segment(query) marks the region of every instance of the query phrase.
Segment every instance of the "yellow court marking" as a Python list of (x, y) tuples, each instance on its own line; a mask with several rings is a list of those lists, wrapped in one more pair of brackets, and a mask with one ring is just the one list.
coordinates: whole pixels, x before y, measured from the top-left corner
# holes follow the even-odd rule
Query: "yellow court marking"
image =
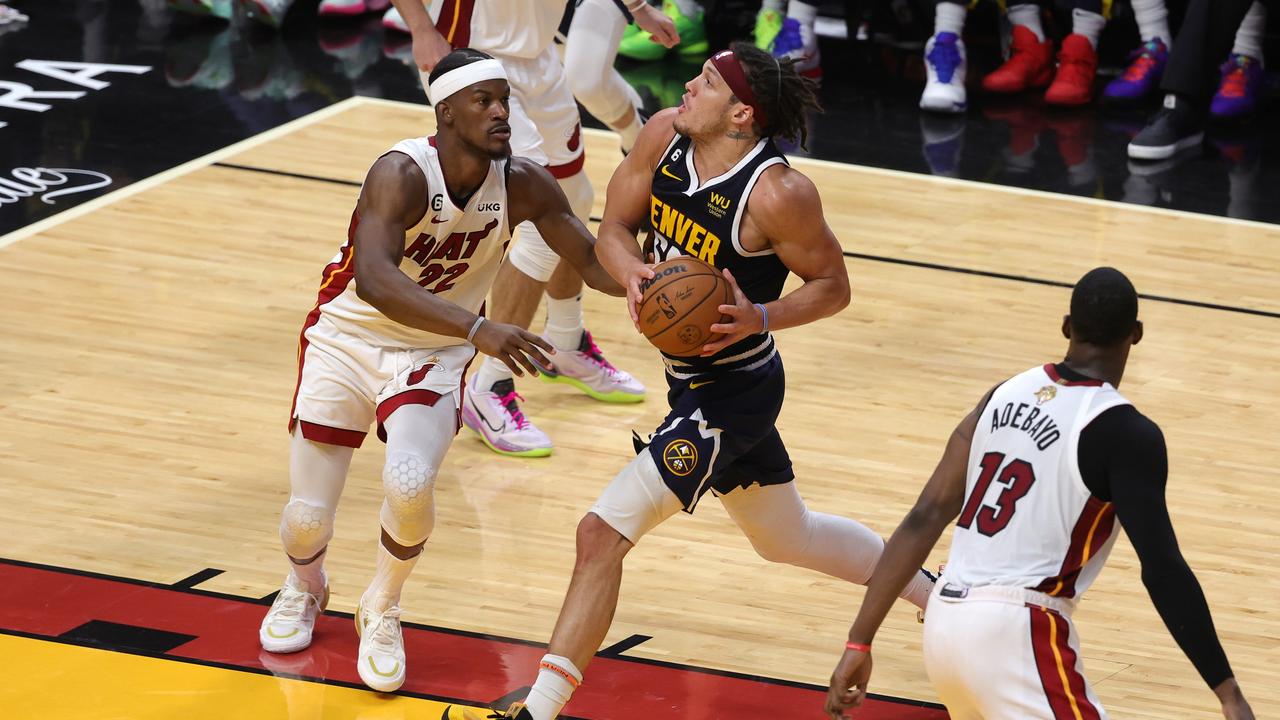
[(0, 688), (0, 703), (5, 718), (38, 718), (45, 720), (100, 718), (180, 718), (184, 720), (246, 718), (265, 720), (280, 718), (387, 720), (439, 720), (448, 705), (437, 701), (380, 694), (364, 690), (108, 651), (14, 636), (0, 635), (0, 671), (6, 680)]

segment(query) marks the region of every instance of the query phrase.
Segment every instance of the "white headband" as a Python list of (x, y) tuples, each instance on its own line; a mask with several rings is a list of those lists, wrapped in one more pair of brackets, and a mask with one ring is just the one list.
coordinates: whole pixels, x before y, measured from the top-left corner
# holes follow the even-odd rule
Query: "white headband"
[(443, 74), (430, 84), (428, 92), (430, 103), (434, 105), (466, 87), (482, 81), (498, 79), (506, 80), (507, 76), (500, 62), (494, 59), (485, 59), (467, 64)]

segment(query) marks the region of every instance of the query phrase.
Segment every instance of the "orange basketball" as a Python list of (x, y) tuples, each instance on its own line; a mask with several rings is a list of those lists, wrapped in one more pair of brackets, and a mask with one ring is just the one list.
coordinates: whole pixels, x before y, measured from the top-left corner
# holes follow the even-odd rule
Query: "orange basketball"
[(649, 341), (662, 352), (675, 356), (693, 356), (699, 354), (703, 345), (721, 338), (722, 334), (710, 332), (712, 324), (731, 320), (719, 311), (719, 304), (733, 304), (732, 291), (727, 281), (717, 269), (693, 257), (679, 257), (659, 264), (653, 268), (655, 276), (641, 285), (642, 299), (638, 312), (640, 329)]

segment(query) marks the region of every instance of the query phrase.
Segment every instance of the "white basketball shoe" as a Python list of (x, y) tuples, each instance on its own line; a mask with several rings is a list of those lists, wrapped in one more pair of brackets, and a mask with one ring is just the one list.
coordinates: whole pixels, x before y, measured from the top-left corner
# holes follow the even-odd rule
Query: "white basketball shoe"
[(948, 113), (963, 113), (968, 105), (965, 84), (967, 62), (964, 42), (954, 32), (937, 33), (929, 39), (924, 52), (927, 71), (927, 83), (919, 104), (920, 108), (928, 111)]
[(314, 626), (317, 617), (325, 608), (329, 599), (329, 589), (327, 585), (319, 596), (311, 593), (291, 572), (260, 626), (259, 637), (262, 648), (271, 653), (289, 653), (301, 651), (311, 644)]
[(545, 367), (535, 361), (545, 380), (570, 384), (598, 401), (613, 403), (637, 403), (644, 400), (646, 390), (643, 384), (628, 373), (615, 367), (606, 359), (588, 331), (584, 331), (578, 349), (571, 351), (559, 350), (551, 356), (553, 366)]
[(523, 399), (515, 390), (513, 380), (508, 379), (495, 382), (491, 388), (483, 390), (474, 385), (477, 378), (473, 376), (468, 382), (464, 393), (462, 415), (463, 424), (475, 432), (490, 449), (501, 455), (521, 457), (546, 457), (552, 453), (552, 444), (549, 437), (534, 425), (522, 412), (518, 403)]
[(372, 689), (382, 692), (392, 692), (400, 688), (405, 680), (405, 654), (402, 630), (400, 621), (401, 609), (394, 605), (378, 614), (364, 608), (365, 600), (362, 596), (354, 617), (360, 641), (358, 656), (358, 673), (362, 681)]

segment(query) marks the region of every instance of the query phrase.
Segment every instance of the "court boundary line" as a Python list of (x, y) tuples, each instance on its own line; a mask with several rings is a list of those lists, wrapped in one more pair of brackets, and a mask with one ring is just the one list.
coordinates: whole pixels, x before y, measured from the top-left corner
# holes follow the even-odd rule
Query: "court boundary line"
[[(185, 593), (269, 607), (270, 603), (261, 599), (147, 580), (4, 557), (0, 557), (0, 563), (14, 566), (116, 582), (174, 592)], [(661, 660), (625, 655), (612, 655), (605, 658), (740, 680), (826, 693), (827, 686), (816, 684)], [(432, 632), (521, 645), (546, 649), (546, 643), (488, 633), (451, 628), (402, 620), (401, 624), (408, 627)], [(887, 703), (932, 709), (945, 709), (943, 705), (927, 701), (868, 693), (867, 697)], [(56, 636), (42, 636), (0, 627), (0, 633), (73, 644), (79, 644)], [(446, 699), (404, 691), (406, 695), (444, 702), (457, 702), (465, 705), (474, 701)], [(348, 619), (354, 619), (353, 613), (325, 609), (324, 615)], [(205, 664), (210, 662), (163, 654), (153, 656), (163, 659), (173, 659)], [(257, 672), (257, 669), (238, 666), (225, 666), (229, 669)], [(297, 676), (314, 682), (329, 683), (328, 679), (315, 679)], [(131, 654), (148, 655), (126, 648), (119, 651)], [(89, 646), (110, 651), (116, 649)], [(346, 684), (339, 681), (332, 684)], [(263, 670), (267, 674), (276, 674)], [(563, 720), (575, 720), (567, 717)]]
[(312, 124), (328, 119), (361, 104), (359, 96), (353, 96), (285, 123), (132, 183), (57, 213), (52, 216), (17, 229), (0, 237), (0, 249), (56, 227), (200, 169), (207, 167), (216, 162), (285, 136)]
[[(1071, 282), (978, 269), (914, 259), (871, 254), (841, 249), (845, 258), (961, 274), (1000, 280), (1014, 281), (1037, 285), (1070, 289), (1075, 286)], [(1150, 301), (1276, 319), (1280, 319), (1280, 312), (1156, 294), (1138, 293), (1139, 298)], [(269, 168), (231, 163), (216, 162), (213, 167), (259, 173), (293, 179), (349, 186), (363, 184), (356, 181), (297, 173)], [(603, 218), (592, 216), (588, 220), (599, 223)]]
[[(1197, 213), (1189, 211), (1127, 203), (1121, 201), (1060, 193), (960, 178), (954, 178), (838, 161), (827, 160), (800, 155), (786, 154), (788, 161), (793, 164), (810, 164), (857, 173), (861, 172), (903, 179), (923, 180), (945, 185), (952, 185), (969, 189), (996, 190), (1013, 194), (1045, 199), (1060, 199), (1113, 210), (1131, 210), (1164, 216), (1174, 219), (1193, 219), (1265, 230), (1280, 233), (1280, 224)], [(397, 107), (412, 107), (430, 110), (430, 106), (411, 102), (356, 95), (365, 103)], [(617, 134), (607, 130), (582, 127), (582, 133), (603, 137), (617, 138)]]

